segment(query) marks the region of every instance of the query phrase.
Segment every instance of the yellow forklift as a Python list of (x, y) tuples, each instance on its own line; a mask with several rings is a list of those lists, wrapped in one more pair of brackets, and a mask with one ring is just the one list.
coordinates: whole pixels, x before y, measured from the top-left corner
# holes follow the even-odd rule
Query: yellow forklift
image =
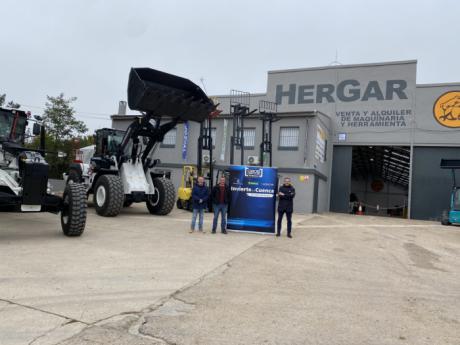
[(178, 189), (178, 199), (176, 204), (178, 209), (183, 209), (191, 211), (192, 209), (192, 199), (191, 201), (192, 194), (192, 190), (195, 182), (196, 174), (197, 170), (195, 166), (189, 165), (185, 165), (183, 168), (180, 187)]

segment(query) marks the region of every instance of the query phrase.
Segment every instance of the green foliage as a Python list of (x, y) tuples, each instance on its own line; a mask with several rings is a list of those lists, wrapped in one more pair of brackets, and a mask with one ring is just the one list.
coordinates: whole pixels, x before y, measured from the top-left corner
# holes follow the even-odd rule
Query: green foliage
[[(94, 144), (94, 136), (82, 136), (71, 139), (68, 139), (56, 141), (53, 135), (47, 133), (45, 140), (45, 149), (48, 153), (46, 155), (46, 159), (49, 165), (50, 171), (49, 177), (52, 178), (62, 179), (62, 174), (68, 171), (69, 164), (75, 159), (75, 153), (77, 149)], [(38, 149), (40, 144), (40, 137), (36, 136), (27, 146), (31, 148)], [(60, 158), (58, 156), (58, 152), (62, 152), (66, 153), (66, 157)]]
[[(61, 179), (63, 173), (68, 171), (69, 164), (75, 159), (75, 151), (82, 147), (92, 145), (94, 140), (92, 136), (83, 136), (89, 130), (82, 121), (78, 121), (75, 117), (75, 111), (71, 104), (77, 99), (75, 97), (65, 98), (63, 93), (55, 97), (47, 96), (46, 106), (43, 116), (43, 120), (46, 130), (45, 146), (46, 154), (46, 159), (49, 165), (50, 171), (49, 177)], [(28, 146), (34, 148), (38, 148), (40, 143), (40, 136), (34, 138)], [(64, 152), (66, 157), (58, 157), (58, 152)]]
[(19, 109), (21, 107), (20, 104), (13, 102), (15, 101), (11, 101), (7, 103), (7, 107), (13, 109)]
[(58, 97), (47, 96), (46, 107), (44, 113), (44, 121), (46, 125), (48, 133), (52, 136), (56, 142), (62, 140), (67, 140), (75, 136), (86, 133), (88, 129), (84, 123), (75, 118), (75, 111), (72, 106), (72, 103), (77, 99), (76, 97), (64, 98), (64, 94), (62, 92)]
[[(13, 101), (9, 101), (6, 105), (6, 107), (14, 109), (19, 109), (21, 105)], [(0, 94), (0, 107), (5, 105), (6, 100), (6, 94)]]

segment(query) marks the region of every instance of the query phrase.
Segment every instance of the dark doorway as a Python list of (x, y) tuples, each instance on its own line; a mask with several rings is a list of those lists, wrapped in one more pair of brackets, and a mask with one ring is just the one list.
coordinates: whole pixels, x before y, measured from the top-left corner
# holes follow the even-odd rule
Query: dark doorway
[(370, 215), (400, 217), (407, 218), (410, 163), (410, 148), (403, 146), (352, 146), (352, 155), (349, 212), (354, 213), (361, 211), (365, 214)]
[(333, 146), (333, 155), (331, 184), (330, 212), (349, 213), (349, 200), (351, 184), (352, 152), (352, 146)]

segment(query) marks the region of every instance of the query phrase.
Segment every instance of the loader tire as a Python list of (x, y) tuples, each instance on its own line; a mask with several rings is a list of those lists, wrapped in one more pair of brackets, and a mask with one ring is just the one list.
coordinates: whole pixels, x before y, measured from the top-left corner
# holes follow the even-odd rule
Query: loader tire
[(151, 214), (162, 215), (166, 215), (170, 213), (174, 207), (175, 202), (176, 198), (175, 193), (175, 189), (173, 184), (170, 179), (164, 178), (154, 178), (153, 183), (155, 191), (155, 195), (149, 195), (147, 199), (146, 204), (148, 209)]
[(71, 237), (80, 236), (84, 231), (86, 223), (87, 211), (87, 199), (85, 187), (81, 184), (75, 183), (71, 183), (66, 186), (63, 196), (64, 205), (61, 211), (61, 225), (64, 235)]
[(68, 175), (67, 180), (67, 184), (71, 182), (74, 183), (81, 183), (82, 179), (80, 174), (77, 170), (73, 169), (70, 169)]
[(441, 217), (441, 224), (444, 225), (451, 225), (451, 223), (449, 221), (449, 212), (445, 210), (444, 210)]
[(176, 205), (178, 209), (182, 209), (184, 208), (182, 202), (181, 198), (180, 200), (179, 198), (176, 203)]
[(117, 216), (120, 212), (123, 207), (124, 202), (125, 198), (123, 185), (122, 181), (120, 177), (116, 175), (102, 175), (97, 179), (96, 185), (94, 189), (93, 200), (97, 214), (102, 216), (109, 217)]

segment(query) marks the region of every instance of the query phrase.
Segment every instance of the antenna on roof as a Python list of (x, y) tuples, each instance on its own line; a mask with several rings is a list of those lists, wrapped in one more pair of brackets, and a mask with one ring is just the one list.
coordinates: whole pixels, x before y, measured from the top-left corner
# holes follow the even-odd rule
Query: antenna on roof
[(338, 49), (336, 49), (335, 60), (330, 63), (329, 65), (332, 66), (342, 65), (343, 64), (339, 61), (338, 60)]
[(200, 79), (200, 81), (201, 83), (206, 94), (207, 94), (207, 92), (204, 81), (205, 80), (202, 76)]

